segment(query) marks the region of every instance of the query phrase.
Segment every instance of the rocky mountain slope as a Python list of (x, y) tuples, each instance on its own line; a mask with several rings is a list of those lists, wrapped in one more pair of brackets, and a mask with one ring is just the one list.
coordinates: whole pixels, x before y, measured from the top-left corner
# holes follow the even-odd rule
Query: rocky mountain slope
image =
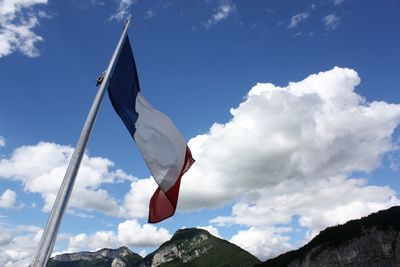
[(222, 266), (252, 266), (260, 261), (255, 257), (246, 251), (235, 245), (225, 240), (217, 238), (209, 233), (205, 230), (193, 228), (184, 229), (178, 230), (170, 240), (161, 245), (159, 249), (144, 258), (144, 260), (140, 263), (139, 267), (150, 267), (163, 266), (167, 267), (190, 266), (202, 266), (207, 267), (211, 266), (215, 267)]
[(341, 225), (328, 228), (321, 232), (306, 245), (297, 250), (290, 251), (256, 266), (273, 267), (318, 267), (322, 266), (331, 267), (379, 267), (400, 267), (400, 207), (393, 207), (389, 209), (377, 212), (358, 220), (353, 220)]
[(105, 248), (94, 252), (85, 252), (62, 254), (51, 258), (47, 266), (50, 267), (116, 267), (132, 267), (137, 266), (141, 262), (143, 258), (139, 255), (131, 251), (126, 247), (121, 247), (117, 249), (109, 249)]
[(217, 238), (205, 230), (192, 228), (178, 230), (171, 239), (163, 244), (154, 252), (143, 258), (124, 247), (115, 250), (109, 249), (103, 249), (96, 252), (85, 252), (69, 254), (64, 254), (56, 256), (50, 260), (48, 267), (89, 267), (93, 266), (106, 267), (167, 267), (190, 266), (203, 267), (233, 266), (238, 267), (253, 266), (260, 262), (257, 258), (239, 247), (225, 240)]

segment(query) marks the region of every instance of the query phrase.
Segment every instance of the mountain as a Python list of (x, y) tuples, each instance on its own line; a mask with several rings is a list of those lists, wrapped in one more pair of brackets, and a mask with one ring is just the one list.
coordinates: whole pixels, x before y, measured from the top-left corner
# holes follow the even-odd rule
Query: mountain
[(175, 267), (185, 266), (208, 267), (228, 266), (241, 267), (253, 266), (260, 262), (257, 258), (239, 247), (225, 240), (215, 237), (205, 230), (193, 228), (182, 229), (177, 231), (170, 240), (164, 243), (155, 251), (144, 258), (132, 252), (128, 248), (124, 247), (115, 250), (109, 249), (103, 249), (96, 252), (84, 252), (58, 255), (51, 259), (47, 267), (90, 267), (94, 266), (103, 267)]
[(328, 228), (322, 231), (313, 239), (309, 243), (297, 250), (290, 251), (256, 266), (273, 267), (315, 267), (320, 266), (367, 267), (396, 267), (400, 266), (400, 207), (392, 207), (392, 208), (375, 213), (357, 220), (353, 220), (341, 225)]
[(133, 267), (137, 266), (141, 262), (143, 258), (139, 255), (131, 251), (126, 247), (121, 247), (117, 249), (109, 249), (105, 248), (94, 252), (87, 252), (71, 253), (58, 255), (50, 259), (47, 267), (113, 267)]
[(177, 231), (170, 240), (161, 245), (157, 250), (145, 257), (139, 266), (142, 267), (154, 267), (158, 266), (163, 267), (170, 267), (189, 266), (203, 267), (233, 266), (237, 267), (244, 266), (253, 266), (261, 261), (246, 251), (235, 245), (225, 240), (217, 238), (205, 230), (193, 228), (186, 228)]

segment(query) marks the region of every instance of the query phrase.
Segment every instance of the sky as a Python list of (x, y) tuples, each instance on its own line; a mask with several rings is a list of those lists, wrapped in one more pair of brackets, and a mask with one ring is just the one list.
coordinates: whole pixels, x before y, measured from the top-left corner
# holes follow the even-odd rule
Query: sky
[(238, 245), (264, 260), (301, 246), (323, 229), (400, 204), (400, 129), (400, 30), (400, 1), (324, 0), (305, 1), (271, 0), (205, 0), (195, 1), (173, 0), (70, 0), (0, 0), (0, 232), (0, 266), (28, 266), (35, 252), (54, 200), (96, 91), (95, 81), (107, 66), (123, 28), (123, 21), (130, 16), (132, 20), (129, 36), (136, 61), (142, 93), (153, 106), (170, 117), (187, 141), (196, 162), (183, 178), (177, 212), (172, 218), (154, 225), (147, 224), (148, 202), (156, 186), (134, 142), (105, 95), (80, 169), (68, 209), (63, 220), (53, 254), (125, 246), (144, 256), (169, 239), (176, 230), (185, 227), (200, 227)]

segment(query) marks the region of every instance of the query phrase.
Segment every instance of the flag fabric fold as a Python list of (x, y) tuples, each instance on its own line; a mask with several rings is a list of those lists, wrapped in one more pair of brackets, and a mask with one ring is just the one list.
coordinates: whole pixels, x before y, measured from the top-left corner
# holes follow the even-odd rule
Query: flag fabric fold
[(109, 97), (114, 108), (135, 141), (153, 177), (159, 186), (150, 200), (148, 221), (151, 223), (159, 222), (172, 216), (175, 212), (178, 199), (181, 178), (194, 162), (189, 148), (184, 139), (171, 120), (164, 114), (154, 109), (142, 95), (140, 89), (137, 72), (133, 55), (128, 37), (126, 37), (115, 67), (112, 77), (109, 82), (108, 91)]

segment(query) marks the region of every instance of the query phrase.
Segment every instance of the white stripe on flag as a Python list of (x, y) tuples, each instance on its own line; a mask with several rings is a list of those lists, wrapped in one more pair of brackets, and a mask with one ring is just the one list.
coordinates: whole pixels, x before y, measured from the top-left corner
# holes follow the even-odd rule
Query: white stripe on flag
[(136, 110), (139, 115), (135, 124), (136, 128), (134, 138), (143, 156), (148, 167), (154, 178), (164, 192), (168, 191), (176, 182), (181, 173), (185, 159), (187, 144), (182, 136), (170, 119), (162, 113), (154, 109), (146, 99), (138, 92), (136, 99)]

